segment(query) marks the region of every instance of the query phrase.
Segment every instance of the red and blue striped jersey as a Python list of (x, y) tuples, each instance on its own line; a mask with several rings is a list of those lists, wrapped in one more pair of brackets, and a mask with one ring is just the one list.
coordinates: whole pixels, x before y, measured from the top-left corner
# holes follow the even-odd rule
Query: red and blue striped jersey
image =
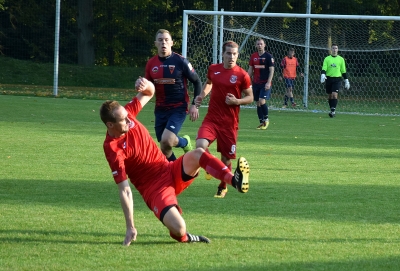
[(199, 80), (198, 76), (192, 66), (187, 59), (180, 55), (173, 52), (170, 56), (164, 58), (157, 55), (153, 57), (147, 62), (145, 70), (145, 78), (153, 82), (155, 86), (156, 105), (156, 109), (167, 110), (174, 108), (184, 108), (187, 110), (189, 102), (187, 79), (193, 83)]

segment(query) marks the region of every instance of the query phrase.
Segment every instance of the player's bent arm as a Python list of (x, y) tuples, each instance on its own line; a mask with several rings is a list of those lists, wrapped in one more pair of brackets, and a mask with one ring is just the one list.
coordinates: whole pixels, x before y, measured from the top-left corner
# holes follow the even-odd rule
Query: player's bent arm
[(253, 73), (253, 67), (251, 66), (249, 66), (248, 71), (249, 72), (247, 72), (250, 77), (252, 77)]
[(242, 90), (242, 92), (244, 95), (245, 96), (240, 99), (238, 99), (239, 103), (239, 105), (244, 105), (252, 103), (254, 98), (253, 97), (253, 92), (251, 86), (250, 88)]
[(135, 85), (135, 89), (139, 92), (138, 93), (136, 96), (140, 103), (141, 103), (142, 107), (148, 103), (154, 95), (155, 91), (155, 88), (153, 83), (145, 78), (141, 77), (140, 76), (138, 80), (137, 78)]
[(195, 104), (198, 109), (201, 106), (203, 98), (208, 95), (212, 88), (212, 81), (209, 79), (207, 79), (207, 80), (203, 86), (201, 93), (197, 96), (195, 98)]
[(273, 78), (274, 73), (274, 69), (275, 70), (273, 66), (270, 66), (269, 69), (269, 73), (268, 82), (271, 83)]
[(135, 241), (137, 233), (134, 225), (133, 206), (133, 197), (131, 189), (128, 180), (126, 180), (118, 184), (121, 206), (124, 214), (126, 225), (126, 236), (124, 241), (124, 245), (129, 245), (132, 240)]

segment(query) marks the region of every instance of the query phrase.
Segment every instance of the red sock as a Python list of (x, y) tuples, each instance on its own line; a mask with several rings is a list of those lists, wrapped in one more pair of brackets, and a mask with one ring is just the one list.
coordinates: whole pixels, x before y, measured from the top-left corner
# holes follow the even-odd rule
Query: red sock
[[(220, 187), (225, 189), (227, 186), (227, 182), (221, 181), (218, 187)], [(227, 166), (230, 172), (232, 171), (232, 164), (230, 164)]]
[(233, 174), (231, 173), (231, 169), (227, 166), (221, 161), (212, 155), (206, 152), (204, 152), (200, 158), (199, 162), (200, 166), (204, 169), (211, 175), (215, 178), (223, 182), (227, 183), (231, 185), (232, 184), (232, 180)]
[(171, 232), (170, 231), (170, 235), (171, 237), (179, 242), (186, 242), (188, 241), (188, 237), (186, 233), (184, 236), (180, 237), (179, 237), (175, 235)]

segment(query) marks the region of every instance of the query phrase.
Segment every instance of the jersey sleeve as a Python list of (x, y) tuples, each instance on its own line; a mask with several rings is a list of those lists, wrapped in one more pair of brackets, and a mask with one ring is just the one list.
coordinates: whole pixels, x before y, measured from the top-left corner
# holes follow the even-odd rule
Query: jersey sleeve
[(271, 54), (270, 57), (268, 59), (268, 67), (274, 67), (275, 62), (274, 64), (274, 58)]
[(194, 89), (194, 97), (195, 97), (200, 94), (202, 88), (202, 84), (200, 79), (194, 68), (192, 66), (190, 62), (185, 58), (183, 58), (183, 74), (189, 81), (193, 83)]
[(242, 90), (243, 90), (247, 89), (251, 87), (251, 79), (247, 72), (242, 73), (244, 74), (244, 79), (242, 85)]
[(142, 106), (138, 99), (135, 97), (133, 97), (131, 101), (127, 104), (126, 103), (125, 108), (130, 116), (132, 117), (136, 117), (141, 110), (142, 110)]
[(144, 77), (148, 80), (153, 82), (153, 80), (151, 76), (151, 67), (150, 62), (149, 60), (146, 64), (145, 71), (145, 75)]
[(346, 73), (346, 66), (344, 58), (342, 58), (341, 73), (341, 74)]
[(326, 57), (323, 62), (322, 70), (326, 72), (327, 70), (327, 69), (328, 63), (327, 65), (328, 61), (328, 57)]
[(108, 162), (115, 182), (117, 184), (126, 180), (127, 178), (122, 150), (117, 151), (112, 147), (111, 143), (105, 143), (104, 146), (104, 150), (107, 162)]

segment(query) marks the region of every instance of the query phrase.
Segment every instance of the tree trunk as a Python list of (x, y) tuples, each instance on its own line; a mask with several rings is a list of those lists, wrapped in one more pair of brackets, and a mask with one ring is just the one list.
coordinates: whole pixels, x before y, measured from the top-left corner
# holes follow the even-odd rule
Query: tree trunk
[(78, 31), (78, 65), (90, 66), (94, 64), (95, 58), (93, 40), (93, 28), (92, 30), (93, 22), (93, 0), (78, 0), (78, 15), (77, 19)]

